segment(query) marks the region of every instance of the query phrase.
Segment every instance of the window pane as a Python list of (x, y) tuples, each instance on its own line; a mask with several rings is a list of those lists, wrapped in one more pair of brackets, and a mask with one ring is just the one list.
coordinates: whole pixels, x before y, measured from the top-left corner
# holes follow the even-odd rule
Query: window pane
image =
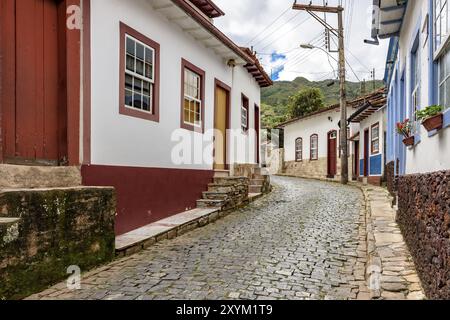
[(134, 57), (133, 57), (129, 55), (127, 55), (126, 60), (126, 66), (127, 70), (129, 70), (133, 72), (135, 71), (135, 61)]
[(153, 64), (153, 50), (149, 49), (150, 48), (146, 48), (145, 51), (145, 61), (148, 63)]
[(144, 81), (143, 86), (143, 94), (146, 95), (150, 95), (151, 85), (151, 83), (146, 81)]
[(144, 60), (144, 46), (142, 44), (138, 43), (136, 43), (136, 57), (141, 60)]
[(135, 94), (134, 97), (134, 107), (140, 109), (142, 109), (142, 95), (138, 94)]
[(148, 111), (152, 110), (151, 109), (150, 106), (150, 100), (149, 96), (144, 96), (143, 99), (143, 110)]
[(136, 78), (134, 80), (134, 91), (138, 93), (142, 93), (143, 81)]
[(125, 90), (125, 105), (132, 107), (133, 105), (133, 95), (131, 91), (127, 90)]
[(146, 77), (152, 79), (153, 81), (153, 69), (152, 65), (151, 65), (147, 63), (145, 66), (146, 70), (145, 75)]
[(132, 90), (133, 88), (133, 77), (129, 75), (126, 75), (125, 88), (129, 90)]
[(126, 42), (126, 49), (127, 53), (128, 53), (134, 56), (135, 54), (135, 40), (134, 42), (131, 38), (127, 37)]
[(136, 62), (136, 73), (138, 73), (140, 75), (144, 75), (144, 62), (140, 60), (137, 59)]

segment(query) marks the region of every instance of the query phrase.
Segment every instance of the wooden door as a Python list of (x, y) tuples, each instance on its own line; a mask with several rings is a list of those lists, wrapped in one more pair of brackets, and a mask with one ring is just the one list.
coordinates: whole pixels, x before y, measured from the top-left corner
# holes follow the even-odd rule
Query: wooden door
[(369, 175), (369, 130), (365, 130), (364, 135), (364, 177), (368, 177)]
[(52, 0), (2, 0), (0, 17), (1, 23), (1, 51), (2, 89), (0, 96), (2, 108), (3, 158), (5, 162), (13, 163), (46, 164), (54, 165), (63, 162), (67, 157), (66, 128), (65, 74), (63, 66), (65, 62), (65, 48), (58, 43), (64, 43), (65, 23), (66, 18), (64, 1)]
[(328, 177), (333, 178), (334, 178), (337, 172), (337, 131), (332, 131), (328, 133)]
[(255, 153), (256, 151), (256, 163), (259, 164), (260, 164), (260, 111), (259, 106), (255, 105), (255, 129), (256, 139), (255, 144), (256, 142), (256, 148)]
[(357, 179), (360, 175), (360, 150), (359, 141), (355, 141), (355, 151), (354, 149), (355, 155), (355, 175)]
[(214, 151), (214, 170), (223, 170), (227, 169), (227, 136), (228, 114), (229, 92), (220, 86), (216, 86), (216, 97), (215, 116), (215, 120)]

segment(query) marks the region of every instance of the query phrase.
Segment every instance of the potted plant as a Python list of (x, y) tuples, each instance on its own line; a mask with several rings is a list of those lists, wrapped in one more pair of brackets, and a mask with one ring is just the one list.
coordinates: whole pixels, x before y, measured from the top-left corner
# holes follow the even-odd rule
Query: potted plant
[(426, 108), (422, 110), (417, 111), (416, 114), (417, 119), (422, 122), (422, 124), (426, 129), (428, 132), (441, 129), (443, 125), (443, 117), (442, 110), (443, 112), (443, 107), (439, 105), (434, 105)]
[(411, 120), (407, 119), (405, 121), (397, 123), (396, 127), (397, 131), (397, 133), (403, 136), (404, 137), (403, 142), (406, 146), (413, 146), (415, 141), (415, 138), (412, 134), (411, 136), (412, 128)]

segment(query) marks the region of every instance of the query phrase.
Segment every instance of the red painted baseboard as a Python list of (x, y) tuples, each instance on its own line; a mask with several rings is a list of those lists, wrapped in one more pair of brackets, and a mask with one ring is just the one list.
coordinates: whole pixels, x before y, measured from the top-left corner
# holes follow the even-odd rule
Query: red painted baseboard
[(203, 191), (207, 190), (208, 183), (212, 182), (214, 171), (200, 170), (149, 168), (124, 167), (112, 166), (86, 165), (82, 167), (83, 186), (112, 186), (116, 188), (117, 200), (116, 234), (120, 235), (156, 221), (166, 218), (173, 215), (196, 207), (196, 200), (201, 199)]

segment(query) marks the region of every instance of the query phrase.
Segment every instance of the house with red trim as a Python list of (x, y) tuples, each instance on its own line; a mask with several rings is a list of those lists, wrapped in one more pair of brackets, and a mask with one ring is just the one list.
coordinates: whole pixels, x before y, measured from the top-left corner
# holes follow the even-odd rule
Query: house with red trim
[(3, 0), (0, 4), (0, 129), (0, 161), (1, 165), (79, 167), (83, 186), (114, 186), (117, 194), (116, 234), (120, 235), (153, 222), (193, 208), (217, 171), (228, 171), (241, 164), (258, 166), (260, 161), (259, 141), (260, 129), (260, 88), (272, 85), (271, 80), (251, 50), (238, 46), (214, 25), (214, 20), (225, 14), (212, 0), (54, 0)]
[[(279, 125), (279, 128), (283, 129), (284, 141), (283, 174), (307, 178), (334, 179), (340, 179), (341, 171), (340, 133), (341, 128), (340, 119), (340, 105), (336, 104), (307, 115), (293, 119)], [(372, 169), (370, 169), (369, 162), (365, 168), (361, 158), (370, 161), (369, 157), (365, 157), (359, 142), (360, 130), (367, 130), (367, 123), (363, 121), (371, 114), (372, 109), (367, 110), (372, 104), (383, 98), (383, 92), (379, 90), (347, 102), (347, 113), (350, 117), (347, 126), (349, 142), (348, 146), (349, 168), (349, 176), (354, 180), (364, 181), (375, 184), (381, 184), (381, 173), (372, 162)], [(372, 154), (381, 155), (383, 160), (381, 147), (382, 139), (379, 135), (377, 141), (372, 133), (373, 140), (372, 147)], [(383, 120), (380, 119), (378, 129), (382, 129)], [(380, 116), (384, 117), (381, 113), (377, 113), (376, 117)], [(365, 147), (370, 148), (369, 143)]]

